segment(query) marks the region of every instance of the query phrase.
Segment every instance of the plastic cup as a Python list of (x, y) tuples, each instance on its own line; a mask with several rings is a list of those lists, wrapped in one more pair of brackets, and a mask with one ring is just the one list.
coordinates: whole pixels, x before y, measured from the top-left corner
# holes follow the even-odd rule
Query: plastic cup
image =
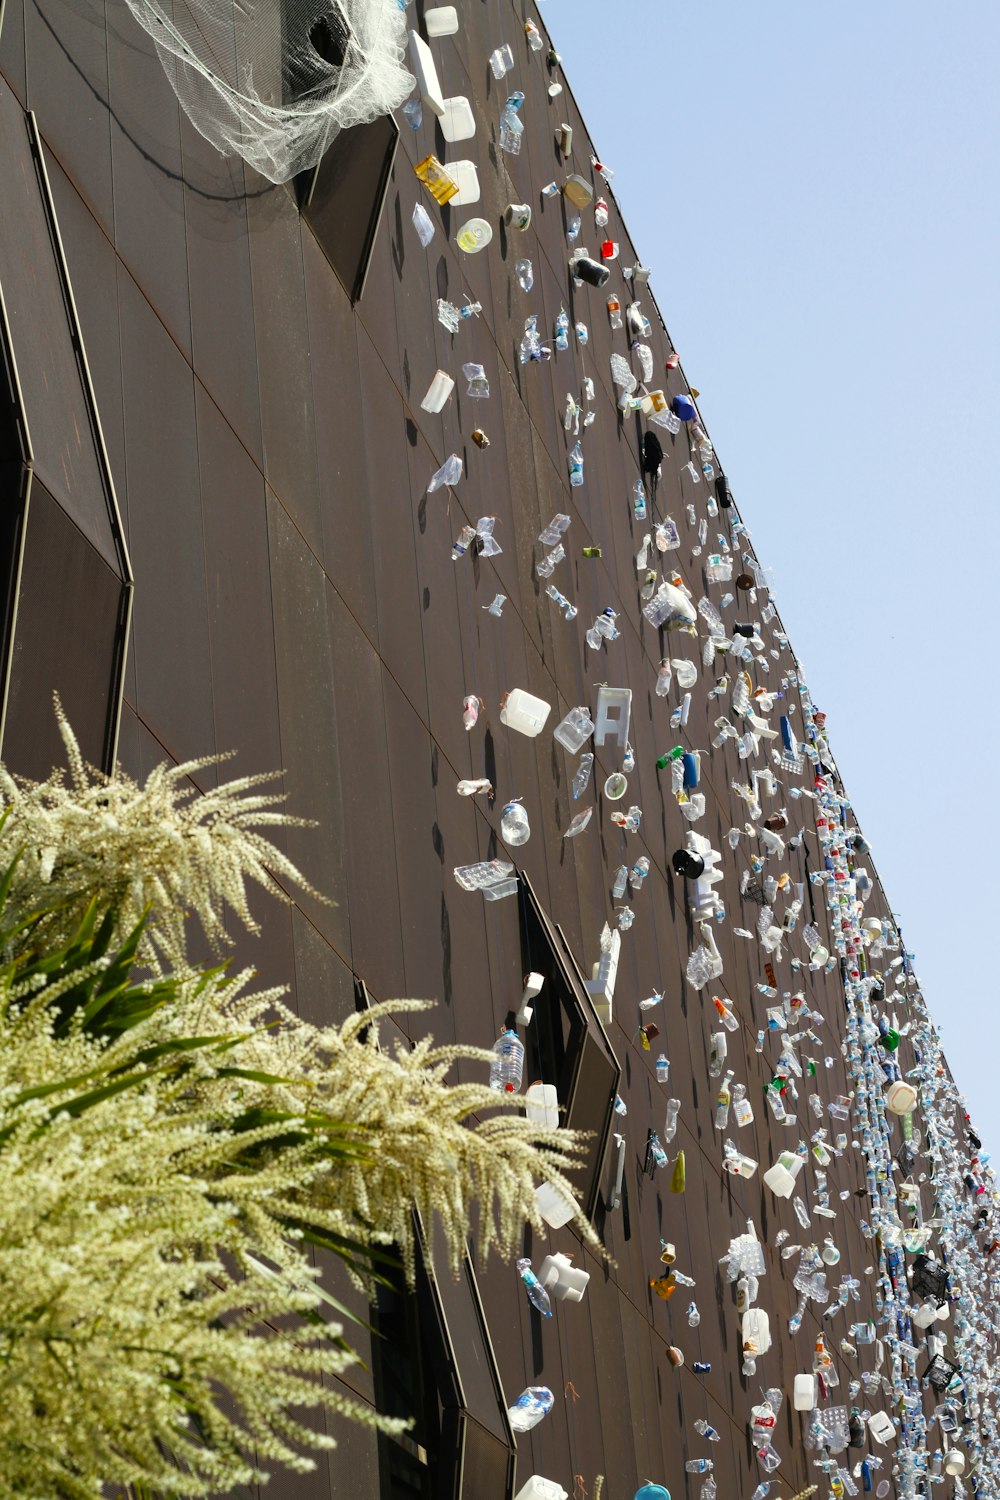
[(493, 230), (490, 224), (482, 218), (474, 217), (465, 222), (459, 229), (455, 237), (455, 241), (459, 249), (471, 254), (479, 252), (491, 242), (493, 237)]

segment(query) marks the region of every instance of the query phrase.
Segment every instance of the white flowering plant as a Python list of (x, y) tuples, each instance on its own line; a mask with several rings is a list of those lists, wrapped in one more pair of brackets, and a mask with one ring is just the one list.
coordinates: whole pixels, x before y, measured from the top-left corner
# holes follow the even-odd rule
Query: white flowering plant
[[(533, 1189), (543, 1179), (574, 1193), (567, 1176), (579, 1147), (568, 1131), (539, 1131), (484, 1084), (448, 1084), (446, 1074), (459, 1057), (489, 1060), (477, 1049), (379, 1046), (379, 1018), (406, 1002), (376, 1008), (337, 1027), (314, 1027), (294, 1016), (277, 991), (253, 992), (251, 974), (193, 966), (185, 955), (184, 920), (193, 913), (220, 947), (224, 904), (251, 926), (244, 881), (305, 883), (259, 830), (282, 821), (274, 799), (245, 779), (195, 799), (185, 779), (193, 767), (159, 768), (142, 789), (120, 772), (108, 778), (84, 765), (69, 727), (62, 724), (71, 772), (34, 785), (0, 772), (6, 807), (0, 838), (0, 1491), (39, 1500), (95, 1500), (117, 1485), (137, 1496), (190, 1497), (223, 1494), (263, 1478), (269, 1462), (304, 1470), (331, 1440), (321, 1428), (323, 1408), (392, 1431), (401, 1425), (350, 1399), (336, 1381), (356, 1358), (344, 1338), (345, 1310), (315, 1268), (312, 1246), (329, 1247), (369, 1287), (389, 1246), (414, 1273), (414, 1215), (439, 1221), (453, 1269), (464, 1255), (474, 1211), (480, 1252), (514, 1250), (526, 1219), (540, 1228)], [(587, 1221), (578, 1214), (579, 1231), (595, 1244)]]

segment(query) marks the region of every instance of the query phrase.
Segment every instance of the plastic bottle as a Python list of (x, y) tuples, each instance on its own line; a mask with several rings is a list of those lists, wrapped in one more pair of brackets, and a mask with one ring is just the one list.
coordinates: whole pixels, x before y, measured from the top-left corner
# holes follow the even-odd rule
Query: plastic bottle
[(620, 300), (616, 294), (612, 294), (608, 299), (607, 303), (610, 325), (613, 330), (622, 328), (622, 316)]
[(657, 1082), (666, 1084), (669, 1080), (669, 1061), (665, 1054), (662, 1053), (657, 1057), (655, 1066)]
[(688, 1309), (687, 1316), (688, 1326), (692, 1328), (698, 1327), (700, 1323), (700, 1314), (696, 1304), (692, 1299)]
[(643, 881), (648, 874), (650, 866), (649, 857), (644, 855), (637, 860), (630, 871), (629, 878), (633, 891), (638, 892), (641, 888)]
[(500, 117), (500, 144), (502, 149), (510, 154), (520, 154), (524, 125), (518, 114), (524, 99), (523, 91), (515, 91), (506, 101)]
[(746, 1095), (746, 1085), (739, 1083), (733, 1086), (732, 1097), (732, 1104), (733, 1118), (736, 1126), (741, 1129), (754, 1121), (754, 1115), (752, 1106)]
[(537, 26), (533, 21), (529, 19), (525, 23), (524, 27), (529, 46), (531, 50), (536, 52), (542, 49), (544, 45), (544, 40)]
[(494, 1057), (490, 1067), (490, 1087), (498, 1091), (513, 1093), (520, 1091), (522, 1078), (524, 1055), (524, 1047), (516, 1033), (509, 1029), (504, 1029), (493, 1046)]
[(721, 1436), (717, 1430), (703, 1418), (699, 1418), (694, 1421), (693, 1425), (696, 1432), (703, 1437), (710, 1441), (716, 1442), (721, 1441)]
[(739, 1027), (739, 1020), (722, 997), (715, 996), (712, 1001), (724, 1026), (730, 1031), (736, 1031)]
[(526, 293), (532, 290), (534, 282), (533, 268), (531, 260), (527, 258), (521, 258), (516, 261), (514, 267), (514, 275), (520, 289)]
[(463, 724), (466, 731), (471, 731), (476, 724), (478, 720), (481, 705), (480, 701), (476, 695), (467, 695), (463, 701)]
[(678, 1099), (672, 1098), (667, 1101), (665, 1125), (663, 1131), (663, 1139), (668, 1143), (672, 1141), (676, 1133), (680, 1104)]
[(574, 800), (578, 800), (586, 789), (589, 782), (595, 757), (592, 752), (585, 752), (580, 757), (576, 771), (574, 775), (572, 786), (572, 795)]
[(636, 480), (633, 489), (633, 504), (634, 518), (639, 521), (647, 519), (647, 499), (642, 480)]
[(727, 1057), (728, 1047), (725, 1030), (712, 1034), (708, 1068), (709, 1076), (714, 1077), (720, 1076)]
[(568, 454), (569, 480), (571, 487), (581, 487), (584, 482), (584, 460), (583, 453), (580, 443), (575, 443)]
[(624, 896), (628, 880), (628, 867), (623, 864), (618, 869), (616, 873), (612, 889), (612, 894), (614, 899), (619, 900)]
[(664, 659), (659, 666), (655, 691), (657, 696), (663, 697), (668, 695), (672, 680), (672, 669), (669, 659)]
[[(685, 1469), (688, 1473), (697, 1474), (709, 1473), (715, 1468), (712, 1459), (699, 1458), (686, 1461)], [(693, 1369), (700, 1373), (710, 1370), (710, 1365), (692, 1365)]]
[(569, 346), (569, 319), (565, 309), (561, 308), (555, 320), (554, 329), (554, 341), (556, 350), (561, 352), (567, 350)]
[(725, 1131), (728, 1127), (729, 1114), (731, 1102), (730, 1082), (733, 1076), (732, 1072), (728, 1072), (723, 1079), (716, 1097), (714, 1113), (714, 1128), (718, 1131)]
[(544, 1317), (548, 1318), (552, 1316), (551, 1304), (548, 1292), (540, 1283), (531, 1266), (530, 1259), (522, 1258), (517, 1261), (517, 1270), (525, 1286), (529, 1301)]
[(552, 1408), (554, 1401), (553, 1393), (548, 1388), (532, 1386), (525, 1389), (512, 1406), (508, 1408), (508, 1416), (512, 1429), (516, 1432), (527, 1432), (534, 1428)]
[(500, 828), (501, 837), (507, 845), (515, 847), (526, 843), (530, 836), (530, 828), (526, 811), (519, 799), (513, 799), (502, 808)]
[(751, 1500), (766, 1500), (771, 1488), (771, 1481), (763, 1481), (757, 1487), (753, 1493)]

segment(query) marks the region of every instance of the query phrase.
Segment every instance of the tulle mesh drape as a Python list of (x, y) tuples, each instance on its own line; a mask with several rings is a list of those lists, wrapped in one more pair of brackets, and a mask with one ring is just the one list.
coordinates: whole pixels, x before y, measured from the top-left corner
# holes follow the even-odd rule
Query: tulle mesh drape
[(238, 154), (270, 181), (280, 182), (317, 163), (338, 130), (371, 120), (399, 106), (414, 85), (403, 64), (406, 36), (405, 15), (397, 0), (126, 0), (129, 9), (153, 40), (170, 83), (193, 125), (224, 154)]

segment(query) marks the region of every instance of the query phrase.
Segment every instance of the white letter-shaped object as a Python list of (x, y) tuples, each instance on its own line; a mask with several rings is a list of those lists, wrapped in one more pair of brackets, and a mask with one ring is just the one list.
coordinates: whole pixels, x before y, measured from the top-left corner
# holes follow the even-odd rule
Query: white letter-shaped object
[(576, 1302), (581, 1301), (590, 1278), (589, 1273), (576, 1268), (564, 1254), (556, 1253), (546, 1257), (539, 1267), (538, 1278), (542, 1286), (558, 1299)]

